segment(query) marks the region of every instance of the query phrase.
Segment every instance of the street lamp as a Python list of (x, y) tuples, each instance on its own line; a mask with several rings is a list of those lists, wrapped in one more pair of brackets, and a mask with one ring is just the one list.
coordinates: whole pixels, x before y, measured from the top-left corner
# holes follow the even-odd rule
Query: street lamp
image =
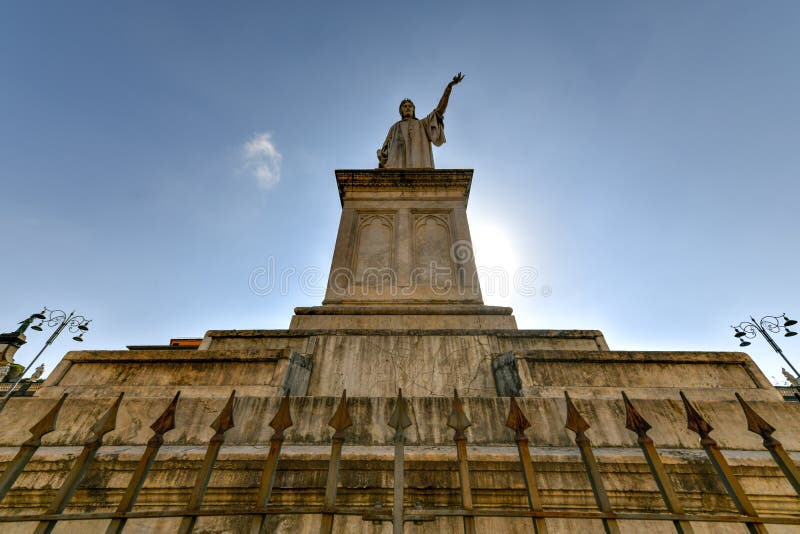
[[(3, 397), (4, 401), (11, 396), (16, 387), (25, 375), (48, 347), (60, 334), (66, 328), (70, 332), (76, 334), (72, 339), (82, 343), (84, 334), (89, 330), (88, 326), (91, 321), (80, 315), (76, 315), (74, 311), (67, 315), (63, 310), (49, 310), (45, 307), (40, 313), (31, 315), (28, 320), (22, 322), (29, 324), (35, 320), (40, 322), (30, 327), (33, 330), (42, 331), (44, 326), (52, 327), (56, 328), (39, 352), (18, 377)], [(19, 328), (24, 330), (24, 326)]]
[(781, 356), (797, 377), (800, 377), (800, 373), (789, 361), (770, 335), (769, 331), (776, 334), (784, 331), (784, 337), (792, 337), (798, 334), (788, 327), (797, 325), (798, 321), (788, 318), (785, 313), (780, 316), (766, 316), (757, 321), (751, 316), (751, 321), (745, 321), (736, 326), (731, 326), (734, 330), (734, 337), (740, 341), (739, 347), (745, 347), (752, 344), (744, 338), (751, 339), (755, 338), (757, 333), (761, 333), (772, 348)]

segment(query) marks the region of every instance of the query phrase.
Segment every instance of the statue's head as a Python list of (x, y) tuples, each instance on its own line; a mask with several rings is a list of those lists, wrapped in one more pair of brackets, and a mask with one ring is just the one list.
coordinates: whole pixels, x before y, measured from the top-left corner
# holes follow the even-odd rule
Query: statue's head
[(400, 102), (399, 111), (400, 115), (402, 119), (409, 118), (415, 118), (415, 108), (414, 103), (409, 99), (407, 98)]

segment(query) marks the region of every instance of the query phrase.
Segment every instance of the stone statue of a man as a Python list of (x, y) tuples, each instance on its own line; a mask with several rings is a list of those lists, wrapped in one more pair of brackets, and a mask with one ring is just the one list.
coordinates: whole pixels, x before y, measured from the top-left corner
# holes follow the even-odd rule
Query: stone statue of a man
[(796, 387), (800, 386), (800, 382), (797, 377), (794, 376), (788, 372), (787, 372), (785, 368), (782, 368), (782, 373), (790, 384), (792, 386)]
[(45, 368), (44, 364), (42, 364), (36, 368), (34, 372), (30, 378), (30, 381), (33, 382), (39, 379), (40, 379), (44, 372)]
[(391, 127), (384, 143), (377, 153), (380, 168), (434, 168), (431, 144), (439, 146), (446, 142), (444, 131), (443, 117), (448, 104), (450, 94), (453, 86), (461, 82), (464, 76), (459, 72), (447, 86), (437, 107), (428, 115), (421, 120), (416, 118), (414, 104), (409, 98), (402, 101), (399, 108), (401, 119)]

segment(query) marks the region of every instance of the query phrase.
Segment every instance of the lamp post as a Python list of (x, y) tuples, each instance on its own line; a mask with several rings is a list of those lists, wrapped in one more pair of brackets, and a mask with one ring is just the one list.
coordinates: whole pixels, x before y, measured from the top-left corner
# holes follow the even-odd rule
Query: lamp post
[(72, 333), (76, 334), (72, 339), (82, 343), (84, 334), (89, 330), (88, 326), (91, 321), (80, 315), (76, 315), (74, 310), (68, 316), (63, 310), (49, 310), (45, 307), (40, 313), (32, 315), (27, 321), (26, 327), (33, 320), (39, 320), (39, 323), (29, 327), (33, 330), (42, 331), (44, 326), (52, 327), (56, 328), (39, 352), (23, 371), (9, 389), (3, 397), (4, 402), (10, 397), (18, 384), (43, 353), (61, 333), (66, 328)]
[(800, 373), (787, 358), (779, 347), (770, 335), (770, 332), (777, 334), (784, 330), (784, 337), (793, 337), (798, 333), (789, 329), (789, 327), (797, 324), (798, 321), (788, 318), (785, 313), (780, 316), (766, 316), (757, 321), (751, 316), (751, 321), (745, 321), (736, 326), (730, 326), (735, 330), (734, 337), (740, 340), (740, 347), (745, 347), (752, 344), (744, 338), (753, 339), (758, 332), (763, 336), (768, 343), (784, 360), (794, 373), (796, 377), (800, 377)]

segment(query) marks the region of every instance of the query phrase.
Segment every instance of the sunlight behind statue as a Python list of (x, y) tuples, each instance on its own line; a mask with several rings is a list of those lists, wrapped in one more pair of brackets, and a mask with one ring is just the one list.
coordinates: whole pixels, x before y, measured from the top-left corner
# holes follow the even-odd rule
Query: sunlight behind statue
[(401, 102), (399, 110), (402, 119), (393, 125), (390, 129), (383, 145), (377, 152), (379, 168), (434, 168), (432, 145), (440, 146), (446, 142), (443, 121), (445, 111), (447, 107), (452, 87), (462, 81), (464, 76), (459, 72), (447, 86), (437, 107), (429, 114), (421, 120), (416, 118), (414, 104), (410, 99), (406, 99)]

